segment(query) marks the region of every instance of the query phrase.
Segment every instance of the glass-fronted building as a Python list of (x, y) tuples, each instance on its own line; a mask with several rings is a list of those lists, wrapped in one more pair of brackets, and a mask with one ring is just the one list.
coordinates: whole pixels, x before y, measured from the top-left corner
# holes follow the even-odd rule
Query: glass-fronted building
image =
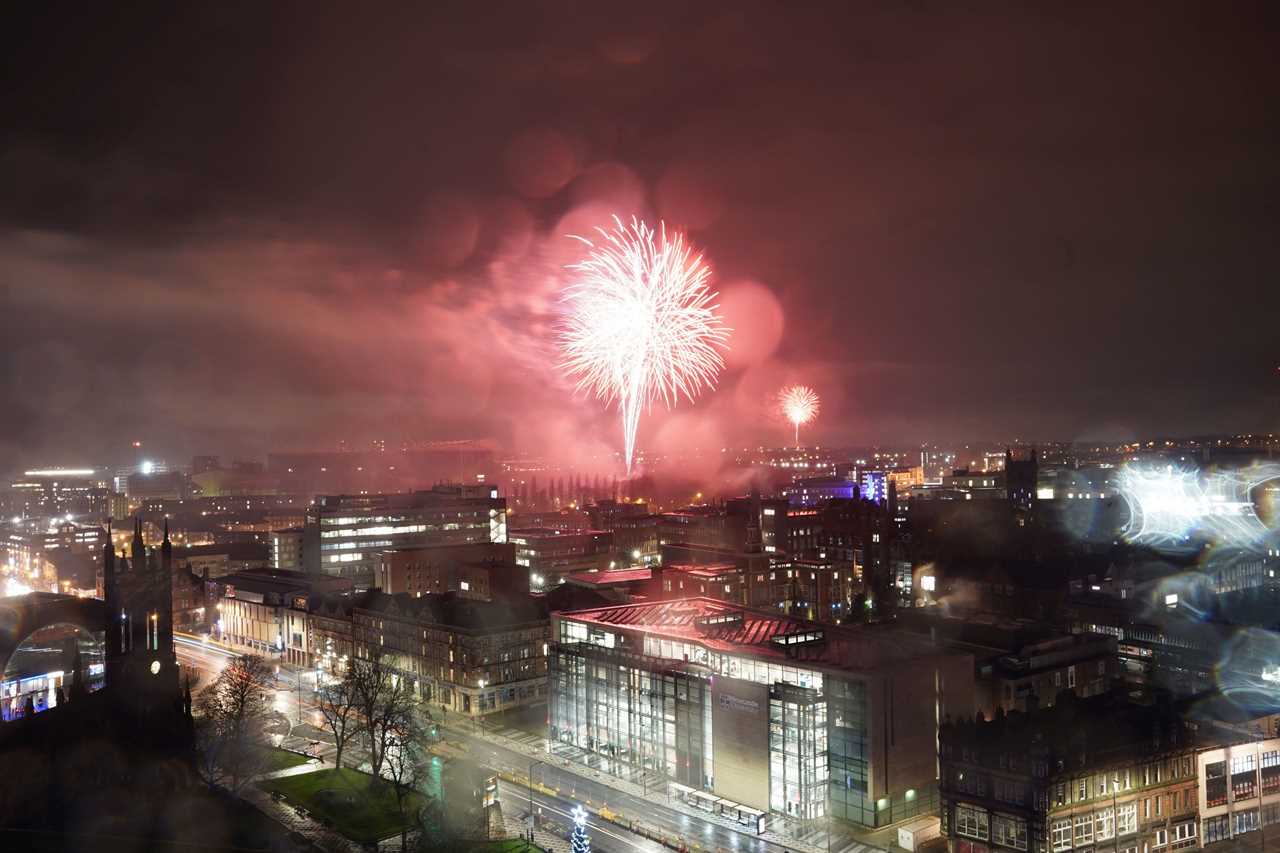
[(362, 495), (320, 495), (306, 513), (302, 545), (302, 561), (308, 573), (335, 575), (351, 579), (357, 589), (371, 588), (382, 553), (392, 549), (481, 542), (500, 543), (507, 542), (506, 503), (494, 486), (452, 484), (409, 493)]
[(553, 741), (598, 756), (601, 767), (620, 776), (637, 769), (666, 779), (676, 791), (698, 806), (745, 816), (774, 814), (805, 823), (831, 816), (875, 827), (916, 814), (936, 812), (937, 728), (949, 706), (957, 713), (973, 706), (972, 658), (942, 651), (918, 639), (877, 628), (822, 625), (703, 597), (555, 614), (551, 631), (549, 735)]

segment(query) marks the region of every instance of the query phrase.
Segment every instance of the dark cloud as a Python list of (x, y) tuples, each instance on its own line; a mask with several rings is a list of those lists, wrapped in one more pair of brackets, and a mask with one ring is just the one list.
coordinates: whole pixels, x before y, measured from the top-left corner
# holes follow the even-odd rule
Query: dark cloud
[(588, 456), (616, 445), (614, 423), (555, 379), (547, 341), (558, 268), (572, 250), (563, 236), (617, 213), (665, 217), (692, 230), (728, 292), (744, 280), (769, 288), (761, 334), (782, 335), (726, 374), (723, 388), (693, 409), (642, 424), (641, 444), (691, 436), (710, 444), (768, 436), (766, 385), (804, 380), (827, 401), (812, 435), (830, 442), (1025, 435), (1065, 438), (1279, 426), (1280, 356), (1275, 349), (1278, 170), (1276, 12), (1269, 4), (1038, 7), (917, 3), (878, 6), (855, 4), (529, 4), (372, 8), (312, 4), (80, 7), (35, 4), (11, 14), (4, 36), (4, 123), (0, 138), (0, 284), (7, 355), (0, 457), (109, 454), (140, 435), (181, 455), (194, 450), (258, 453), (270, 446), (324, 444), (340, 436), (489, 437), (537, 451), (546, 443)]

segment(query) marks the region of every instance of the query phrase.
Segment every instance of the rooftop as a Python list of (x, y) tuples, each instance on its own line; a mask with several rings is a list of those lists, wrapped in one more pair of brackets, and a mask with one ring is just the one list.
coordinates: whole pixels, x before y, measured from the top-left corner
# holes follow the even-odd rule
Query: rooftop
[(925, 640), (903, 632), (877, 626), (835, 626), (815, 623), (770, 611), (754, 610), (710, 598), (691, 598), (630, 604), (561, 613), (557, 617), (671, 639), (683, 639), (715, 650), (740, 654), (748, 652), (754, 657), (798, 661), (826, 668), (868, 670), (895, 662), (946, 654)]
[(702, 578), (710, 579), (737, 572), (737, 567), (731, 563), (711, 563), (705, 564), (676, 563), (664, 565), (663, 570), (670, 571)]
[(433, 624), (473, 630), (491, 630), (547, 620), (548, 612), (545, 600), (529, 594), (491, 601), (485, 601), (459, 597), (453, 592), (415, 597), (405, 593), (390, 595), (374, 590), (366, 601), (357, 606), (358, 609), (411, 619), (422, 624)]
[(608, 535), (608, 531), (589, 529), (572, 529), (568, 530), (546, 527), (526, 527), (508, 529), (508, 537), (515, 536), (522, 538), (549, 538), (579, 536), (591, 536)]
[(650, 580), (652, 576), (652, 569), (645, 567), (595, 571), (585, 571), (572, 573), (565, 578), (566, 581), (592, 586), (605, 586), (615, 584), (623, 584)]

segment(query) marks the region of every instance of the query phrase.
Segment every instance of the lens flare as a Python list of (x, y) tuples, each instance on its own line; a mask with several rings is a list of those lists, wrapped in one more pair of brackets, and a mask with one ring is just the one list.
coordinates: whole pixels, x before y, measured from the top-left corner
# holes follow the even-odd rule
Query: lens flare
[(1239, 549), (1256, 550), (1264, 548), (1271, 531), (1257, 514), (1253, 496), (1260, 486), (1280, 477), (1280, 466), (1266, 463), (1235, 470), (1209, 471), (1171, 465), (1129, 464), (1118, 473), (1117, 485), (1129, 509), (1129, 519), (1124, 534), (1129, 541), (1159, 547), (1179, 547), (1195, 541), (1203, 541)]
[(615, 216), (612, 230), (597, 228), (598, 240), (574, 236), (588, 247), (587, 258), (567, 268), (574, 274), (562, 295), (564, 317), (558, 335), (563, 357), (560, 366), (576, 383), (576, 390), (590, 392), (607, 405), (616, 402), (622, 415), (626, 471), (631, 474), (640, 413), (660, 399), (669, 409), (683, 396), (691, 402), (705, 389), (713, 388), (721, 368), (730, 331), (718, 313), (717, 294), (708, 287), (711, 270), (677, 232), (669, 232), (661, 222), (656, 232), (634, 217), (627, 227)]
[(811, 422), (817, 415), (820, 409), (820, 400), (815, 391), (805, 385), (794, 385), (785, 388), (779, 392), (778, 399), (779, 407), (785, 418), (793, 424), (795, 429), (795, 443), (799, 446), (798, 430), (801, 425)]

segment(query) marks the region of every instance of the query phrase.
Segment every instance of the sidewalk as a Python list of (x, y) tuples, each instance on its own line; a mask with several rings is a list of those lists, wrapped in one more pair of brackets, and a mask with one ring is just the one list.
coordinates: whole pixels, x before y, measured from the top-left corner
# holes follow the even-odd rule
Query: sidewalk
[[(549, 754), (546, 738), (538, 738), (535, 745), (533, 736), (515, 730), (501, 729), (485, 724), (482, 732), (473, 719), (451, 712), (441, 715), (437, 707), (431, 713), (450, 734), (494, 742), (511, 751), (527, 756), (532, 760), (553, 761), (555, 766), (590, 781), (599, 782), (604, 779), (592, 775), (597, 770), (577, 759), (602, 759), (575, 748), (553, 743)], [(698, 809), (685, 803), (677, 797), (669, 797), (666, 791), (655, 792), (636, 782), (611, 775), (607, 781), (608, 786), (636, 798), (748, 835), (756, 835), (733, 821)], [(799, 837), (767, 831), (757, 836), (771, 843), (797, 853), (827, 853), (826, 829), (816, 828)], [(876, 849), (853, 837), (832, 837), (831, 851), (840, 851), (849, 848)], [(625, 827), (634, 819), (611, 811), (616, 820)], [(527, 782), (522, 773), (516, 773), (518, 781)], [(591, 804), (593, 811), (599, 812), (601, 805)]]

